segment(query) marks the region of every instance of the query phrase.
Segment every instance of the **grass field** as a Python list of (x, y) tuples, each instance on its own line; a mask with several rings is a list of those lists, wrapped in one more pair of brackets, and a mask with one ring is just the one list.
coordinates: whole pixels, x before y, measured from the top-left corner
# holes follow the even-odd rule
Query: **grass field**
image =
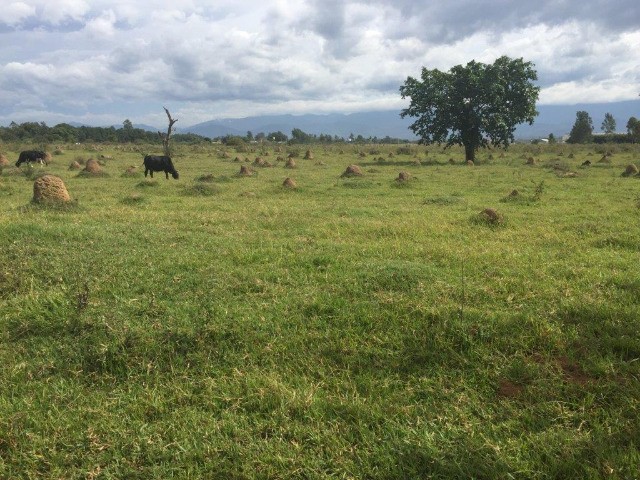
[[(640, 478), (640, 178), (620, 176), (630, 162), (640, 166), (640, 147), (523, 145), (481, 153), (475, 166), (463, 165), (461, 150), (413, 146), (313, 147), (314, 159), (305, 160), (300, 148), (295, 169), (284, 169), (287, 148), (239, 152), (221, 147), (178, 147), (173, 159), (181, 179), (145, 179), (141, 172), (142, 156), (131, 146), (64, 146), (48, 167), (18, 170), (10, 165), (0, 174), (0, 479), (326, 478), (379, 479), (429, 478), (528, 479)], [(33, 177), (45, 172), (62, 177), (74, 202), (63, 208), (32, 205)], [(104, 176), (89, 177), (67, 169), (71, 161), (104, 157)], [(247, 178), (237, 175), (241, 167), (259, 156), (275, 165)], [(349, 164), (359, 164), (363, 177), (340, 177)], [(500, 217), (494, 223), (479, 213), (494, 208)], [(20, 147), (2, 146), (13, 164)], [(296, 179), (296, 190), (282, 187), (285, 177)], [(412, 175), (408, 182), (396, 182), (400, 170)], [(138, 165), (136, 173), (123, 175), (129, 165)]]

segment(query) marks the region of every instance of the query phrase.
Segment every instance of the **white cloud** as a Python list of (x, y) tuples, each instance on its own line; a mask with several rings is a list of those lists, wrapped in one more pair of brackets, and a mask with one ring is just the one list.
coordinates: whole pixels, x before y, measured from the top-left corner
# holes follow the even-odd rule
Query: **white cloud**
[(4, 23), (8, 25), (13, 26), (21, 22), (30, 17), (35, 15), (36, 11), (34, 7), (23, 2), (13, 2), (2, 8), (2, 12), (0, 15), (0, 24)]
[[(640, 49), (640, 20), (635, 2), (624, 0), (627, 15), (603, 18), (600, 2), (557, 2), (543, 1), (535, 8), (518, 2), (457, 0), (438, 4), (413, 0), (329, 1), (253, 0), (239, 3), (234, 0), (169, 2), (164, 0), (94, 0), (29, 0), (11, 3), (0, 16), (0, 23), (11, 27), (0, 31), (0, 109), (11, 115), (48, 111), (53, 119), (74, 108), (78, 117), (104, 118), (110, 108), (116, 124), (128, 117), (143, 118), (157, 116), (161, 124), (163, 111), (146, 113), (149, 106), (173, 102), (175, 111), (183, 110), (184, 125), (220, 116), (241, 116), (261, 113), (348, 112), (378, 108), (403, 108), (397, 89), (408, 76), (419, 76), (421, 67), (445, 69), (474, 60), (488, 62), (504, 54), (534, 62), (542, 89), (540, 102), (606, 101), (637, 98), (640, 70), (637, 53)], [(568, 6), (577, 7), (572, 16)]]

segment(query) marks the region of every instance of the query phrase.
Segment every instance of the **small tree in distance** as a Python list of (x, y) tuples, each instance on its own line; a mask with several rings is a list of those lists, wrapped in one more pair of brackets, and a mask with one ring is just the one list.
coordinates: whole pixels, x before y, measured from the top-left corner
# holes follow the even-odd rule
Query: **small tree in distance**
[(640, 120), (633, 116), (629, 118), (626, 126), (628, 135), (629, 135), (634, 143), (640, 142)]
[(526, 122), (532, 124), (537, 113), (535, 106), (540, 89), (532, 83), (538, 78), (532, 63), (503, 56), (490, 65), (472, 61), (465, 66), (458, 65), (445, 72), (423, 68), (420, 81), (410, 76), (400, 88), (402, 98), (411, 98), (410, 106), (401, 112), (401, 117), (417, 117), (416, 121), (409, 127), (421, 139), (421, 143), (444, 143), (448, 146), (464, 145), (466, 160), (474, 160), (477, 149), (492, 144), (506, 147), (513, 142), (516, 125)]
[(615, 133), (616, 129), (616, 121), (613, 116), (612, 114), (607, 112), (605, 115), (604, 119), (601, 126), (601, 130), (606, 134), (610, 134)]
[(569, 138), (566, 142), (575, 144), (580, 143), (588, 143), (592, 141), (593, 123), (591, 118), (587, 111), (578, 111), (576, 115), (576, 120), (571, 130)]

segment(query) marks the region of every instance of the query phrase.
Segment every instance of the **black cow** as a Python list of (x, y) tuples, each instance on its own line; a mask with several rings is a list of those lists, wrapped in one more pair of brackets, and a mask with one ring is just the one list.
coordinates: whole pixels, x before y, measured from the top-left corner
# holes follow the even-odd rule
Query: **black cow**
[(30, 150), (26, 151), (22, 151), (19, 156), (19, 158), (15, 165), (17, 168), (23, 163), (37, 162), (41, 163), (48, 165), (47, 156), (46, 152), (43, 151)]
[(148, 171), (153, 179), (153, 171), (157, 172), (164, 171), (166, 175), (167, 180), (170, 173), (174, 179), (179, 179), (179, 174), (175, 169), (171, 159), (169, 156), (157, 156), (147, 155), (144, 159), (145, 172), (144, 173), (146, 178)]

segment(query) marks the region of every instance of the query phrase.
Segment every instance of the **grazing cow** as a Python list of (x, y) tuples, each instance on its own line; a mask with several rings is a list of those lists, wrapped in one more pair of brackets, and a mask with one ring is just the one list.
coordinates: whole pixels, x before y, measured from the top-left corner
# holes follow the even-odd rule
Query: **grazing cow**
[(26, 151), (22, 151), (19, 156), (19, 158), (15, 165), (17, 168), (23, 163), (38, 162), (42, 164), (48, 164), (47, 157), (48, 159), (47, 153), (43, 151), (30, 150)]
[(146, 155), (144, 159), (145, 172), (144, 173), (146, 178), (148, 172), (150, 172), (152, 179), (154, 170), (157, 172), (164, 171), (166, 175), (167, 180), (170, 173), (174, 179), (179, 179), (179, 174), (175, 169), (171, 159), (169, 156), (158, 156)]

